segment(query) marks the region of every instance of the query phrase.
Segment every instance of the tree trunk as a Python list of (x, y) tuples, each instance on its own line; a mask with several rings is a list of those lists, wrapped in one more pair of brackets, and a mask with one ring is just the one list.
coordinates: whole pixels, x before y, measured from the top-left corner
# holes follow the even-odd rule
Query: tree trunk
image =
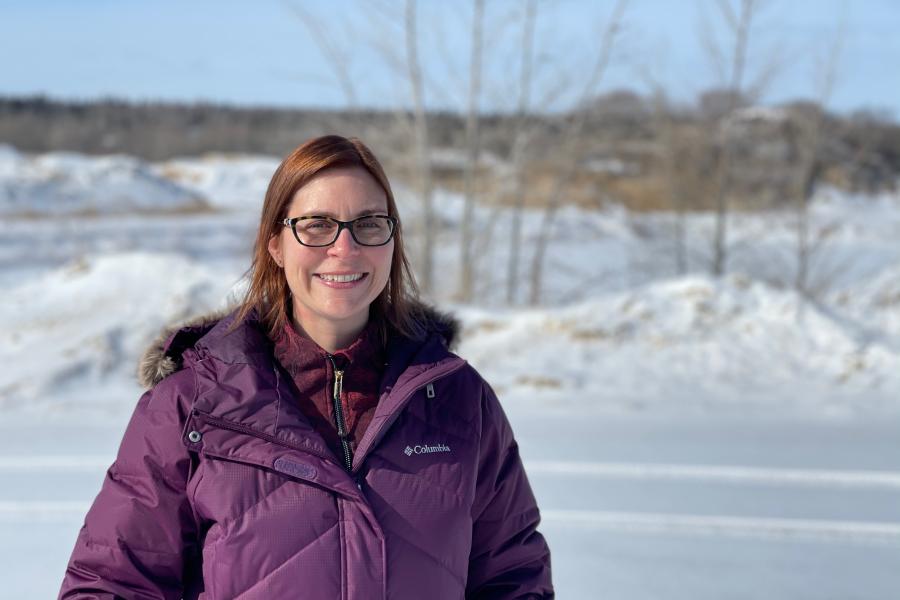
[(506, 301), (510, 306), (515, 302), (518, 290), (519, 270), (519, 261), (521, 254), (521, 226), (525, 192), (524, 169), (524, 159), (526, 142), (525, 129), (525, 121), (528, 109), (530, 96), (532, 64), (532, 51), (537, 4), (537, 0), (527, 0), (523, 25), (522, 60), (518, 106), (513, 139), (512, 160), (514, 181), (513, 188), (513, 204), (511, 220), (510, 250), (507, 270)]
[(587, 80), (573, 114), (563, 135), (563, 147), (558, 155), (563, 159), (563, 163), (557, 173), (551, 193), (547, 200), (531, 263), (529, 304), (536, 305), (540, 303), (543, 280), (543, 268), (550, 235), (554, 226), (557, 213), (562, 201), (562, 195), (572, 180), (581, 158), (581, 144), (584, 126), (589, 115), (588, 102), (593, 96), (611, 60), (613, 47), (628, 0), (619, 0), (614, 7), (611, 17), (601, 37), (601, 45), (597, 60), (590, 76)]
[(423, 205), (423, 217), (419, 266), (420, 270), (419, 283), (423, 294), (433, 293), (433, 245), (435, 234), (432, 197), (434, 192), (431, 174), (430, 151), (427, 120), (424, 101), (424, 83), (418, 59), (417, 34), (416, 0), (407, 0), (405, 25), (408, 75), (413, 99), (415, 140), (414, 149), (419, 181), (420, 193)]
[(466, 125), (466, 140), (467, 156), (464, 180), (464, 211), (461, 229), (460, 260), (461, 274), (459, 296), (461, 301), (469, 303), (472, 299), (474, 274), (477, 266), (475, 262), (477, 257), (473, 255), (472, 248), (475, 192), (479, 153), (479, 101), (481, 80), (482, 31), (484, 8), (484, 0), (474, 0), (474, 9), (472, 29), (472, 41), (468, 106)]
[[(727, 223), (729, 212), (728, 198), (730, 191), (730, 182), (729, 169), (731, 168), (730, 143), (726, 135), (722, 141), (722, 146), (717, 163), (715, 192), (714, 192), (716, 212), (715, 233), (713, 247), (712, 275), (717, 278), (725, 274), (727, 267), (728, 250)], [(720, 7), (726, 18), (726, 22), (733, 27), (734, 35), (734, 42), (727, 108), (725, 119), (729, 118), (736, 108), (742, 92), (743, 76), (746, 64), (746, 57), (749, 40), (749, 32), (754, 12), (754, 0), (741, 0), (741, 16), (735, 19), (726, 0), (721, 0)]]

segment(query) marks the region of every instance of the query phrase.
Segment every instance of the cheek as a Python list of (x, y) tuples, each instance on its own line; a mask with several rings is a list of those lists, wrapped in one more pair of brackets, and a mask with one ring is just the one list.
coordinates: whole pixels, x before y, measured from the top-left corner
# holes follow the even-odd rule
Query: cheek
[(383, 253), (379, 257), (377, 264), (381, 271), (382, 277), (387, 278), (392, 266), (393, 247), (392, 245), (385, 248)]
[(285, 255), (286, 264), (290, 265), (295, 269), (313, 268), (321, 259), (318, 253), (311, 249), (299, 245), (295, 243), (294, 246), (286, 246)]

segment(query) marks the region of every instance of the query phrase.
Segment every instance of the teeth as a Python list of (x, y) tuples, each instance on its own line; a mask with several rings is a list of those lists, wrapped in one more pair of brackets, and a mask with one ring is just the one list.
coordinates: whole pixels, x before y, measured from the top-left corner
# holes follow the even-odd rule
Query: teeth
[(331, 275), (319, 274), (319, 277), (326, 281), (341, 282), (348, 282), (355, 281), (363, 277), (362, 273), (357, 274), (341, 275)]

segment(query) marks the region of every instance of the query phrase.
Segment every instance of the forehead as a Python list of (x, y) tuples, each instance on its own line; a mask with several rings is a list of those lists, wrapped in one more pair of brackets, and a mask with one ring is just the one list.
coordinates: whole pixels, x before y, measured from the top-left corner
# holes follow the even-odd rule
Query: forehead
[(301, 214), (319, 214), (333, 216), (349, 216), (369, 212), (387, 212), (387, 196), (384, 190), (374, 177), (363, 168), (348, 168), (328, 169), (317, 174), (294, 194), (290, 207), (290, 213), (294, 216)]

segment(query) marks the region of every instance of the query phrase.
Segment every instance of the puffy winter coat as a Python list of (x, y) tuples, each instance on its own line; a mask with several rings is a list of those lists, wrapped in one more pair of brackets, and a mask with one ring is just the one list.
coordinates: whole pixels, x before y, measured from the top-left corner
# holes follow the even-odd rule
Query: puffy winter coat
[(536, 528), (540, 517), (508, 421), (492, 390), (472, 367), (447, 349), (456, 326), (432, 312), (424, 343), (398, 337), (390, 343), (378, 407), (353, 459), (349, 473), (301, 413), (286, 375), (272, 356), (271, 343), (252, 317), (228, 332), (235, 313), (180, 328), (147, 356), (143, 371), (152, 388), (140, 398), (115, 459), (79, 533), (59, 598), (124, 599), (369, 599), (552, 598), (549, 549)]

